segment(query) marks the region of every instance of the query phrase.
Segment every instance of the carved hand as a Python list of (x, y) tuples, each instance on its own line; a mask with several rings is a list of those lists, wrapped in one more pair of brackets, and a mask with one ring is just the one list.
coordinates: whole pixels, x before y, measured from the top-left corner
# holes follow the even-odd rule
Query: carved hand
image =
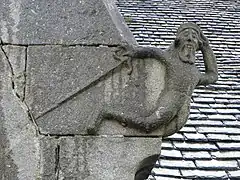
[(203, 41), (199, 42), (199, 49), (202, 51), (206, 49), (207, 48), (209, 48), (209, 42), (207, 38), (203, 33), (202, 31), (200, 32), (201, 40)]
[(128, 45), (130, 44), (126, 43), (125, 44), (118, 47), (118, 48), (113, 55), (113, 57), (117, 60), (124, 62), (126, 61), (129, 68), (128, 75), (130, 75), (131, 74), (133, 70), (132, 63), (132, 59), (136, 53), (136, 47), (132, 46), (134, 45)]
[[(119, 59), (123, 59), (120, 57), (132, 57), (130, 58), (134, 57), (135, 52), (136, 54), (136, 48), (138, 48), (134, 46), (127, 43), (122, 44), (124, 45), (119, 46), (117, 50), (115, 51), (114, 58), (117, 57), (118, 61)], [(124, 59), (126, 60), (126, 58), (123, 58)]]

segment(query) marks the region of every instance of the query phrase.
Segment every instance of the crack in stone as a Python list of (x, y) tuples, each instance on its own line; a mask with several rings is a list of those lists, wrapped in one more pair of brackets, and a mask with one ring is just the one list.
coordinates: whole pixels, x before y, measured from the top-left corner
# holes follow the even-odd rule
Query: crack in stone
[(41, 133), (40, 135), (47, 137), (61, 138), (64, 137), (108, 137), (108, 136), (112, 138), (139, 138), (150, 138), (148, 139), (155, 138), (160, 138), (163, 136), (157, 135), (131, 135), (133, 136), (129, 135), (111, 135), (113, 134), (105, 135), (97, 135), (81, 134), (49, 134)]
[[(29, 119), (33, 124), (35, 128), (36, 134), (37, 137), (40, 133), (39, 128), (36, 123), (34, 118), (30, 110), (30, 109), (26, 103), (26, 102), (23, 101), (17, 92), (15, 88), (14, 76), (15, 76), (14, 70), (12, 65), (6, 52), (3, 47), (4, 45), (3, 41), (2, 40), (1, 38), (0, 41), (0, 48), (2, 51), (7, 61), (8, 66), (9, 65), (11, 76), (12, 89), (14, 94), (19, 100), (19, 102), (21, 102), (23, 108), (28, 115)], [(25, 89), (26, 83), (25, 81), (24, 87)], [(25, 64), (26, 62), (26, 58), (28, 57), (25, 57)], [(25, 71), (26, 69), (26, 63), (25, 65)]]
[(28, 58), (27, 60), (28, 47), (26, 47), (25, 50), (25, 62), (24, 66), (25, 64), (24, 71), (24, 81), (23, 94), (22, 101), (24, 102), (25, 101), (26, 93), (26, 84), (27, 72), (27, 68)]
[(59, 180), (59, 176), (60, 166), (60, 146), (58, 143), (57, 146), (55, 149), (55, 180)]
[(2, 52), (3, 52), (8, 64), (10, 68), (11, 78), (13, 85), (13, 90), (14, 88), (14, 84), (13, 80), (14, 72), (13, 68), (9, 60), (9, 58), (3, 47), (4, 45), (3, 41), (0, 39), (1, 45), (0, 45)]
[(48, 43), (44, 44), (22, 44), (8, 43), (1, 41), (1, 44), (4, 45), (20, 46), (28, 47), (35, 46), (56, 46), (71, 47), (81, 46), (82, 47), (111, 47), (109, 48), (113, 47), (117, 47), (121, 44), (103, 44), (99, 43), (93, 44), (95, 43), (91, 44), (84, 44), (86, 43), (78, 44), (53, 44), (49, 43), (48, 45)]
[[(80, 94), (90, 88), (96, 84), (103, 78), (107, 76), (110, 72), (115, 71), (113, 70), (117, 68), (122, 64), (124, 63), (128, 60), (124, 60), (120, 62), (114, 67), (107, 72), (99, 78), (91, 82), (86, 86), (78, 90), (68, 97), (57, 104), (55, 106), (51, 107), (40, 115), (35, 118), (31, 112), (29, 107), (25, 101), (24, 102), (26, 95), (26, 76), (27, 64), (28, 58), (27, 60), (28, 47), (33, 46), (53, 46), (72, 47), (80, 46), (85, 47), (107, 47), (111, 48), (115, 47), (119, 47), (119, 44), (115, 44), (111, 45), (107, 44), (68, 44), (70, 45), (64, 44), (22, 44), (4, 43), (1, 39), (1, 48), (5, 55), (11, 70), (12, 78), (11, 76), (12, 82), (12, 88), (14, 91), (14, 93), (21, 101), (24, 105), (26, 107), (29, 118), (33, 123), (37, 132), (38, 135), (45, 135), (41, 133), (39, 128), (35, 120), (41, 117), (42, 117), (48, 113), (59, 107), (63, 104), (67, 102), (79, 94)], [(12, 66), (6, 53), (3, 48), (4, 45), (21, 46), (26, 47), (25, 52), (25, 59), (24, 78), (25, 80), (23, 93), (23, 97), (21, 98), (15, 90), (15, 83), (13, 78), (14, 76), (14, 71)]]
[(53, 137), (57, 138), (62, 137), (74, 137), (79, 135), (80, 136), (84, 136), (86, 135), (76, 134), (62, 134), (64, 135), (58, 134), (49, 134), (41, 133), (40, 131), (40, 135), (48, 137)]
[(24, 102), (23, 103), (25, 106), (27, 110), (26, 111), (28, 115), (29, 119), (33, 124), (35, 128), (36, 132), (37, 137), (38, 135), (42, 135), (38, 126), (32, 113), (30, 110), (30, 109), (27, 104), (28, 103)]

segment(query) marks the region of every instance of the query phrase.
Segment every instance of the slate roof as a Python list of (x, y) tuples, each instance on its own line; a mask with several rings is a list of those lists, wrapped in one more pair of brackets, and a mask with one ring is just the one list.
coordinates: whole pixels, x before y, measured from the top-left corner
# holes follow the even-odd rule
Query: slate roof
[[(188, 21), (197, 23), (201, 28), (209, 40), (217, 59), (219, 74), (219, 80), (214, 84), (204, 87), (198, 87), (194, 92), (191, 105), (191, 113), (187, 124), (177, 133), (163, 140), (161, 157), (153, 171), (153, 177), (148, 179), (164, 180), (179, 179), (240, 179), (240, 1), (236, 0), (150, 0), (118, 0), (117, 4), (129, 27), (140, 45), (145, 45), (158, 46), (162, 48), (168, 47), (175, 37), (175, 32), (180, 24)], [(197, 65), (200, 70), (204, 71), (204, 65), (199, 54)]]

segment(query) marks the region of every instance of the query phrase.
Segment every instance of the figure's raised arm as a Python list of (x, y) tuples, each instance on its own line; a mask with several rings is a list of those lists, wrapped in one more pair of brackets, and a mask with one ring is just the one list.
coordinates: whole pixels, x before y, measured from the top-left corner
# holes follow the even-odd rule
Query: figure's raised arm
[(204, 63), (205, 67), (205, 73), (201, 74), (200, 79), (198, 85), (207, 85), (216, 82), (218, 78), (218, 71), (217, 67), (216, 58), (208, 42), (207, 38), (202, 35), (205, 41), (202, 44), (201, 48), (200, 48), (202, 52), (203, 56)]

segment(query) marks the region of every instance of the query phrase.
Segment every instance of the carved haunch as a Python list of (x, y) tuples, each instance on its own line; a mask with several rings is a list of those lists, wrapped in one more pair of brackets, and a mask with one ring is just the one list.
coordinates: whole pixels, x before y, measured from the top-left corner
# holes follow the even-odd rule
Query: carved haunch
[[(123, 125), (132, 128), (138, 129), (147, 132), (151, 132), (161, 127), (165, 127), (165, 131), (162, 136), (168, 136), (178, 131), (186, 122), (188, 118), (190, 106), (190, 98), (196, 86), (201, 85), (205, 85), (216, 82), (218, 76), (217, 69), (216, 59), (207, 39), (199, 27), (193, 23), (185, 23), (180, 26), (177, 31), (176, 38), (169, 48), (164, 51), (155, 47), (146, 47), (134, 46), (129, 44), (119, 47), (114, 56), (114, 58), (120, 61), (126, 62), (129, 69), (127, 73), (130, 77), (135, 70), (132, 64), (135, 61), (150, 61), (158, 61), (164, 65), (166, 70), (164, 80), (164, 87), (157, 99), (154, 107), (147, 111), (141, 110), (137, 107), (127, 108), (124, 103), (116, 102), (106, 103), (101, 111), (95, 124), (89, 128), (89, 132), (93, 133), (96, 132), (103, 119), (113, 119), (118, 121)], [(197, 51), (201, 51), (205, 66), (205, 73), (200, 73), (195, 64), (196, 55)]]

